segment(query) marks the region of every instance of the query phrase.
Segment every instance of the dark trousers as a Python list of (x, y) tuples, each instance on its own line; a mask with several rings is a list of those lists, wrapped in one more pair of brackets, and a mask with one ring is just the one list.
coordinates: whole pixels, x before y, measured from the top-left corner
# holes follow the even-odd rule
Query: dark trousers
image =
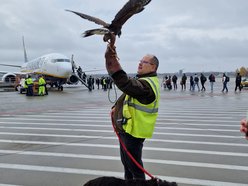
[(222, 91), (223, 93), (225, 89), (227, 93), (228, 92), (227, 83), (228, 82), (223, 82), (223, 87)]
[[(143, 143), (145, 139), (141, 138), (136, 138), (126, 133), (120, 133), (120, 138), (125, 145), (128, 150), (132, 155), (137, 162), (143, 167), (142, 157), (142, 153)], [(137, 178), (141, 179), (145, 179), (145, 175), (143, 171), (130, 159), (126, 152), (120, 144), (120, 150), (121, 160), (124, 167), (125, 174), (124, 176), (126, 180), (129, 179), (137, 179)]]
[(241, 83), (237, 82), (239, 83), (236, 83), (235, 88), (235, 90), (236, 92), (238, 87), (240, 92), (241, 90)]
[(202, 86), (201, 91), (206, 91), (205, 85), (204, 87), (205, 82), (202, 82), (201, 84)]
[(28, 85), (26, 96), (33, 96), (33, 85)]

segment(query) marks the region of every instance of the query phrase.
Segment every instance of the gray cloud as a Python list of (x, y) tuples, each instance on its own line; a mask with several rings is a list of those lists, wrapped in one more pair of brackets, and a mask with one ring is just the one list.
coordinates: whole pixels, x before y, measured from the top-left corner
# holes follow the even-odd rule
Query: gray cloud
[[(230, 71), (243, 66), (247, 66), (248, 52), (247, 54), (248, 44), (248, 17), (247, 13), (248, 5), (248, 0), (153, 0), (146, 8), (143, 12), (131, 18), (123, 27), (123, 33), (120, 39), (118, 39), (116, 45), (121, 64), (127, 72), (136, 72), (138, 60), (142, 58), (143, 55), (148, 53), (157, 55), (160, 60), (160, 67), (159, 72), (175, 72), (182, 68), (186, 71), (211, 71), (215, 70)], [(69, 57), (74, 53), (75, 61), (85, 69), (104, 68), (104, 54), (106, 45), (100, 36), (85, 38), (81, 38), (81, 33), (88, 29), (99, 27), (98, 26), (64, 10), (69, 9), (83, 12), (103, 19), (108, 22), (112, 20), (117, 11), (123, 6), (126, 0), (107, 0), (103, 1), (95, 0), (73, 0), (69, 1), (63, 0), (1, 0), (0, 15), (1, 32), (0, 37), (0, 63), (22, 64), (23, 59), (23, 55), (21, 38), (24, 34), (29, 59), (34, 58), (47, 53), (58, 52), (65, 54)], [(0, 67), (0, 70), (4, 70), (4, 67)]]

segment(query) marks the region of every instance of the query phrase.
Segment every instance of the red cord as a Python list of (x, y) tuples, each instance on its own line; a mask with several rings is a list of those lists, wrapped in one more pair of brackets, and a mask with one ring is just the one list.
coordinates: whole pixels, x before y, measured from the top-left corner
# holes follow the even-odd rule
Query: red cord
[(132, 155), (127, 149), (125, 145), (122, 140), (121, 140), (119, 135), (114, 124), (113, 119), (113, 113), (111, 113), (111, 119), (113, 128), (116, 134), (121, 145), (129, 157), (133, 162), (134, 164), (135, 162), (136, 166), (140, 169), (147, 175), (152, 179), (155, 179), (155, 177), (151, 174), (138, 163)]

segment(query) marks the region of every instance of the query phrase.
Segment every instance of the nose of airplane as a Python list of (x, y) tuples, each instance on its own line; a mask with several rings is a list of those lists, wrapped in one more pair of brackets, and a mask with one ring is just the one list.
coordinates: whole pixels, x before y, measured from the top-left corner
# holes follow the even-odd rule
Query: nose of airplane
[(57, 71), (59, 75), (60, 73), (60, 76), (62, 76), (66, 78), (68, 78), (71, 73), (72, 73), (72, 69), (71, 64), (67, 62), (68, 63), (61, 63), (57, 64)]

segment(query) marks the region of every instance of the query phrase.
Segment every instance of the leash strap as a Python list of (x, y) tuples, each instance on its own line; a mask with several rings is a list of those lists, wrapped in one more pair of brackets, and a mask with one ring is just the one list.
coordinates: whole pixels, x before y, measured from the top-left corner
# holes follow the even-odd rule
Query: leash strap
[(138, 168), (140, 169), (148, 176), (152, 179), (155, 179), (155, 177), (151, 174), (139, 164), (128, 150), (122, 140), (121, 140), (119, 135), (116, 129), (116, 126), (114, 125), (113, 116), (113, 112), (111, 112), (111, 119), (113, 128), (116, 135), (117, 136), (120, 143), (123, 148), (129, 157)]

